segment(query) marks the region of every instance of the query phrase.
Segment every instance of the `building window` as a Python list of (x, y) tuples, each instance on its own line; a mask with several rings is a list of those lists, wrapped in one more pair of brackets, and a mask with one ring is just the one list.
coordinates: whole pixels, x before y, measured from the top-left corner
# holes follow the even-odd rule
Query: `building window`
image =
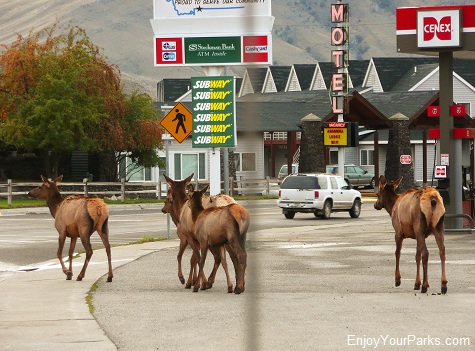
[(255, 172), (256, 170), (256, 154), (254, 153), (238, 153), (234, 152), (236, 172)]
[(365, 166), (370, 166), (374, 165), (374, 150), (371, 150), (364, 149), (360, 150), (360, 165)]
[(178, 153), (174, 155), (174, 171), (176, 179), (184, 179), (193, 173), (195, 178), (202, 179), (206, 179), (206, 174), (205, 170), (206, 166), (206, 161), (205, 153), (181, 154)]
[(145, 181), (152, 181), (152, 171), (150, 167), (145, 168), (134, 163), (132, 161), (129, 157), (125, 157), (120, 160), (119, 167), (119, 177), (127, 180), (128, 181), (138, 181), (136, 182)]

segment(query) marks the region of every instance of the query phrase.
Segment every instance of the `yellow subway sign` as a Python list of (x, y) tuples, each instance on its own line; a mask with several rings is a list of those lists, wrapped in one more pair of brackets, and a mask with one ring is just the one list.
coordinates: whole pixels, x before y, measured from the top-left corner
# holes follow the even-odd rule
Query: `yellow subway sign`
[(215, 77), (192, 77), (192, 112), (193, 116), (192, 125), (192, 144), (193, 148), (236, 147), (236, 129), (235, 106), (235, 85), (233, 76), (217, 76)]

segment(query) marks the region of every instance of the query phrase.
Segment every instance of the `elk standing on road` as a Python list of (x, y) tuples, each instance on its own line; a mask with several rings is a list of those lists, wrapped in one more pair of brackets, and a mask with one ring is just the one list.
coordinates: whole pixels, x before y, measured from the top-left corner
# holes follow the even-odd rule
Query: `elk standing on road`
[[(57, 186), (61, 181), (63, 176), (60, 176), (54, 180), (50, 181), (42, 176), (43, 184), (29, 192), (28, 196), (33, 198), (46, 200), (48, 206), (52, 215), (55, 219), (55, 226), (59, 234), (59, 246), (57, 255), (67, 280), (71, 280), (73, 275), (72, 270), (72, 259), (77, 239), (79, 236), (86, 251), (86, 258), (82, 269), (76, 280), (81, 281), (84, 277), (88, 264), (93, 253), (90, 238), (93, 232), (97, 231), (101, 238), (105, 247), (108, 259), (108, 275), (107, 282), (111, 282), (113, 277), (111, 261), (111, 251), (108, 236), (108, 220), (109, 214), (107, 206), (102, 199), (82, 196), (70, 196), (63, 198), (58, 190)], [(66, 237), (71, 237), (69, 252), (69, 269), (66, 269), (62, 256), (63, 249)]]
[(191, 191), (189, 194), (190, 199), (189, 204), (192, 214), (192, 218), (194, 225), (194, 234), (199, 243), (199, 246), (195, 245), (191, 246), (195, 255), (200, 258), (198, 278), (193, 289), (197, 293), (202, 275), (208, 249), (212, 247), (221, 247), (226, 244), (229, 248), (229, 252), (233, 260), (236, 276), (236, 286), (234, 290), (235, 295), (244, 292), (245, 286), (245, 281), (244, 281), (247, 257), (245, 248), (246, 240), (246, 235), (250, 222), (250, 217), (248, 211), (242, 206), (238, 204), (233, 204), (221, 207), (213, 207), (205, 209), (202, 204), (202, 196), (207, 191), (208, 186), (201, 190)]
[[(193, 224), (191, 216), (191, 211), (188, 205), (187, 187), (192, 187), (190, 183), (194, 173), (183, 180), (173, 180), (164, 174), (165, 179), (170, 187), (168, 191), (164, 206), (161, 213), (170, 213), (171, 217), (177, 228), (177, 235), (180, 240), (180, 245), (177, 257), (178, 265), (178, 276), (182, 284), (186, 283), (182, 271), (182, 257), (189, 240), (193, 240)], [(219, 265), (222, 264), (227, 277), (229, 277), (226, 259), (224, 251), (219, 248), (210, 249), (215, 259), (215, 264), (208, 280), (204, 279), (202, 289), (212, 288)], [(204, 207), (223, 206), (236, 202), (232, 197), (222, 194), (209, 197), (204, 197), (202, 201)], [(188, 280), (185, 287), (190, 289), (197, 277), (197, 272), (198, 258), (193, 255), (190, 260), (190, 271)], [(232, 284), (228, 278), (228, 292), (232, 292)]]
[[(395, 285), (399, 286), (401, 282), (401, 277), (399, 269), (399, 263), (402, 244), (405, 238), (417, 239), (417, 249), (416, 254), (417, 272), (414, 290), (420, 290), (424, 294), (429, 286), (427, 269), (429, 253), (426, 246), (425, 240), (430, 234), (434, 234), (438, 246), (442, 269), (441, 284), (441, 294), (447, 293), (447, 282), (445, 268), (445, 251), (444, 238), (445, 228), (444, 224), (445, 208), (441, 197), (438, 191), (433, 188), (427, 188), (419, 190), (410, 189), (400, 195), (396, 194), (396, 189), (402, 181), (402, 176), (393, 183), (388, 183), (382, 174), (379, 180), (379, 190), (377, 194), (377, 201), (374, 206), (377, 210), (385, 208), (392, 218), (392, 224), (395, 230), (396, 251), (395, 252), (396, 260)], [(420, 267), (421, 256), (423, 267), (423, 281), (421, 290)]]

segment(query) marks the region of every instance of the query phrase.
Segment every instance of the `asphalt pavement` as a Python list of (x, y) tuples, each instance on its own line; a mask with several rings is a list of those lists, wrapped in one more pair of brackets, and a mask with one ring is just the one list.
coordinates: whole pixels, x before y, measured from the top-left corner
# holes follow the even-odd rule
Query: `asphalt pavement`
[[(194, 293), (183, 288), (176, 275), (177, 240), (113, 247), (114, 281), (106, 284), (107, 262), (105, 250), (95, 250), (83, 282), (66, 280), (56, 259), (31, 267), (31, 271), (14, 272), (0, 279), (0, 350), (189, 350), (352, 350), (367, 349), (390, 350), (475, 350), (475, 325), (472, 320), (475, 309), (475, 274), (474, 235), (446, 235), (448, 295), (440, 295), (440, 263), (433, 238), (429, 239), (429, 293), (423, 294), (412, 290), (415, 274), (414, 241), (405, 241), (401, 259), (402, 285), (394, 288), (394, 243), (388, 216), (366, 221), (335, 218), (325, 221), (317, 219), (318, 229), (313, 225), (290, 228), (267, 228), (248, 234), (248, 269), (246, 273), (246, 290), (242, 295), (227, 294), (221, 268), (214, 289)], [(92, 286), (94, 313), (90, 311), (85, 299)], [(74, 270), (77, 275), (83, 262), (82, 258), (76, 260)], [(184, 259), (184, 270), (188, 272), (187, 255)]]

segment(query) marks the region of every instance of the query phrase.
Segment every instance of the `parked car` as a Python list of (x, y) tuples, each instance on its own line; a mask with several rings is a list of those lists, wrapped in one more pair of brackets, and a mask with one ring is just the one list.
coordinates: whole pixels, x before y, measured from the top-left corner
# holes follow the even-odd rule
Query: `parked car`
[(332, 212), (348, 211), (352, 218), (358, 218), (360, 214), (362, 201), (362, 197), (360, 192), (351, 188), (343, 178), (337, 175), (325, 174), (299, 174), (295, 175), (290, 175), (285, 178), (280, 187), (279, 194), (278, 205), (287, 219), (292, 219), (297, 212), (312, 213), (317, 217), (328, 219)]
[[(288, 166), (289, 165), (285, 164), (281, 166), (281, 167), (278, 174), (278, 179), (280, 180), (284, 178), (288, 175), (289, 175), (288, 170)], [(298, 173), (298, 169), (299, 165), (298, 163), (293, 163), (292, 166), (292, 170), (291, 174), (295, 174)]]
[[(375, 178), (374, 174), (370, 173), (366, 170), (359, 166), (354, 165), (350, 164), (345, 166), (344, 177), (348, 184), (353, 187), (357, 187), (361, 186), (374, 188), (375, 184)], [(338, 174), (338, 165), (328, 165), (325, 172), (333, 174)]]

